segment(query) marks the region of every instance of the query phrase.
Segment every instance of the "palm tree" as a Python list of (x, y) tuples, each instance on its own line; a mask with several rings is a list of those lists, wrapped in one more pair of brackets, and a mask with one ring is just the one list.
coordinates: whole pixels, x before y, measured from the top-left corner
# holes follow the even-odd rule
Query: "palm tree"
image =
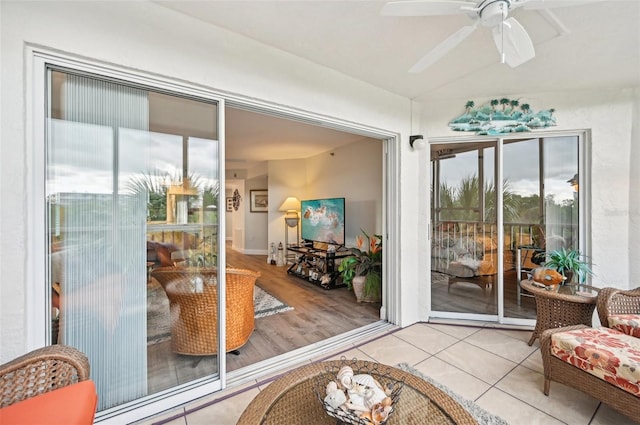
[(512, 111), (514, 111), (517, 107), (519, 105), (519, 101), (517, 100), (511, 100), (510, 103)]
[(166, 220), (166, 210), (167, 190), (169, 185), (172, 180), (168, 172), (155, 169), (145, 173), (137, 175), (130, 179), (125, 186), (124, 190), (133, 194), (148, 193), (148, 199), (147, 203), (148, 213), (148, 220), (153, 221), (161, 221)]
[(502, 111), (504, 112), (506, 107), (509, 103), (509, 99), (505, 98), (501, 98), (503, 99), (500, 99), (500, 103), (502, 106)]
[(496, 99), (492, 99), (490, 102), (491, 107), (493, 111), (495, 111), (497, 106), (499, 103), (500, 102)]
[(530, 109), (530, 105), (526, 103), (521, 105), (521, 109), (525, 114), (529, 113)]
[[(147, 203), (148, 213), (148, 220), (153, 221), (163, 221), (167, 219), (166, 213), (167, 203), (167, 192), (170, 185), (183, 179), (180, 173), (172, 175), (168, 172), (156, 169), (140, 174), (136, 175), (129, 180), (123, 189), (131, 194), (148, 193), (148, 199)], [(202, 189), (203, 199), (203, 203), (202, 207), (206, 207), (210, 205), (217, 205), (219, 193), (219, 184), (213, 184), (205, 185), (200, 177), (194, 174), (187, 176), (190, 186), (193, 188)], [(195, 198), (189, 203), (198, 202)]]
[(474, 101), (470, 101), (472, 100), (466, 102), (465, 107), (466, 113), (470, 113), (471, 110), (475, 105)]
[[(447, 186), (446, 183), (440, 185), (440, 208), (444, 210), (457, 208), (461, 209), (456, 211), (451, 211), (450, 216), (442, 217), (443, 221), (453, 219), (467, 221), (476, 221), (480, 219), (478, 216), (479, 200), (479, 178), (474, 174), (462, 179), (456, 187)], [(503, 183), (503, 206), (504, 222), (511, 222), (516, 221), (519, 215), (520, 205), (520, 198), (511, 191), (510, 184), (507, 178)], [(495, 184), (487, 181), (484, 185), (484, 199), (485, 203), (484, 212), (484, 222), (495, 222), (497, 218), (496, 209), (496, 195)]]

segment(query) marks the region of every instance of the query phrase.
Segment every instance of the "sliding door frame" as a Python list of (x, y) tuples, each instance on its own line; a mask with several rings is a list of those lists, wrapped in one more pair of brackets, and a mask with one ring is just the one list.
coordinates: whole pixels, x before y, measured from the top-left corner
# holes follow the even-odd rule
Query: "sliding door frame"
[[(26, 127), (33, 133), (28, 135), (27, 153), (31, 161), (31, 171), (28, 176), (27, 187), (36, 189), (28, 195), (30, 232), (29, 237), (31, 245), (27, 253), (29, 264), (48, 265), (46, 236), (47, 222), (45, 184), (47, 130), (46, 119), (46, 107), (50, 102), (48, 75), (51, 70), (78, 74), (177, 96), (217, 103), (218, 138), (219, 146), (218, 164), (220, 187), (224, 187), (224, 122), (225, 100), (214, 92), (197, 87), (135, 72), (125, 71), (115, 67), (102, 65), (57, 54), (33, 49), (29, 51), (30, 57), (28, 73), (33, 89), (27, 98), (33, 102), (28, 109), (27, 121), (32, 123)], [(226, 378), (226, 365), (225, 356), (218, 356), (218, 373), (211, 375), (101, 411), (96, 414), (96, 422), (113, 423), (131, 422), (222, 389)], [(27, 288), (28, 304), (27, 316), (29, 320), (27, 328), (28, 350), (51, 343), (50, 300), (43, 282), (48, 282), (48, 267), (29, 267)], [(225, 299), (225, 253), (223, 248), (217, 255), (221, 270), (218, 277), (218, 312), (224, 311)], [(225, 352), (225, 314), (218, 314), (218, 352)], [(218, 232), (218, 247), (224, 247), (224, 232)], [(224, 229), (226, 217), (222, 213), (219, 218), (219, 228)], [(218, 211), (224, 211), (223, 197), (218, 197)], [(176, 395), (167, 399), (169, 392)]]
[[(558, 137), (578, 137), (578, 155), (579, 187), (585, 189), (578, 192), (578, 214), (579, 244), (578, 249), (589, 258), (591, 251), (591, 203), (590, 188), (587, 182), (591, 182), (591, 132), (587, 128), (577, 130), (551, 131), (543, 131), (531, 133), (518, 133), (493, 137), (485, 136), (441, 137), (429, 139), (429, 145), (436, 144), (495, 142), (496, 154), (496, 193), (503, 194), (503, 150), (504, 142), (515, 139), (532, 138), (540, 139)], [(532, 327), (535, 323), (535, 319), (523, 319), (504, 316), (504, 283), (503, 278), (504, 272), (503, 261), (497, 261), (497, 314), (493, 315), (470, 313), (462, 313), (442, 311), (434, 311), (431, 301), (428, 306), (430, 319), (459, 320), (466, 320), (486, 322), (493, 322), (499, 325), (508, 325)], [(498, 248), (499, 259), (504, 256), (504, 235), (503, 198), (499, 195), (496, 205), (497, 210)], [(434, 236), (431, 231), (433, 219), (432, 214), (432, 209), (428, 207), (429, 239), (429, 251), (425, 259), (430, 265), (431, 252), (431, 241)], [(431, 270), (430, 266), (428, 276), (428, 292), (432, 291)], [(429, 185), (434, 184), (433, 177), (430, 173), (429, 180)]]
[[(219, 154), (218, 163), (220, 187), (225, 188), (225, 105), (266, 112), (270, 114), (378, 139), (383, 141), (383, 233), (385, 240), (383, 301), (380, 313), (382, 320), (377, 324), (301, 349), (277, 359), (242, 369), (242, 377), (234, 371), (227, 375), (225, 356), (219, 356), (218, 378), (206, 377), (97, 413), (96, 423), (115, 423), (132, 422), (223, 389), (231, 382), (235, 384), (248, 381), (257, 372), (274, 371), (296, 360), (304, 360), (310, 356), (344, 344), (354, 338), (376, 333), (382, 328), (400, 322), (400, 217), (387, 212), (400, 210), (399, 179), (399, 133), (346, 121), (329, 116), (271, 103), (246, 96), (236, 95), (181, 81), (51, 50), (38, 46), (27, 45), (25, 51), (25, 87), (26, 93), (25, 136), (26, 154), (29, 168), (26, 185), (30, 190), (26, 198), (29, 247), (27, 251), (27, 264), (47, 265), (45, 184), (46, 108), (49, 98), (46, 75), (49, 67), (110, 79), (126, 85), (138, 85), (153, 90), (218, 102)], [(27, 318), (26, 336), (28, 350), (50, 343), (50, 299), (43, 287), (43, 282), (47, 282), (46, 266), (27, 267), (26, 297), (27, 305), (25, 314)], [(219, 214), (218, 246), (225, 247), (225, 214)], [(219, 352), (224, 352), (225, 330), (225, 314), (219, 316)], [(218, 312), (224, 311), (224, 272), (217, 281), (221, 288)], [(225, 249), (218, 252), (218, 264), (226, 264)], [(218, 211), (224, 211), (223, 197), (219, 197)]]

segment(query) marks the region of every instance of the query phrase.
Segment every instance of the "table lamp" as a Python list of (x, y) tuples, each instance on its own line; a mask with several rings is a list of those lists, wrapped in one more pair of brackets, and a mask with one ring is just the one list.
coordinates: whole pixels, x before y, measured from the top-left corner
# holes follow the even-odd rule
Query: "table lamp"
[[(295, 197), (287, 197), (278, 210), (286, 212), (284, 219), (285, 221), (285, 249), (289, 245), (288, 236), (288, 231), (289, 227), (296, 228), (296, 242), (299, 246), (299, 233), (297, 227), (298, 227), (299, 219), (298, 211), (299, 211), (301, 207), (301, 203), (299, 199)], [(285, 252), (285, 259), (288, 253)]]

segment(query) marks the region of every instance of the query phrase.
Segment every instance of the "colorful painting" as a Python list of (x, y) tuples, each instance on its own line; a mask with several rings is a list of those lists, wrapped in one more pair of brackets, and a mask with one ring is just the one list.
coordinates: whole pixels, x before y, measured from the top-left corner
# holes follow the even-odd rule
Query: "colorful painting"
[(308, 200), (303, 200), (301, 203), (302, 214), (301, 221), (301, 235), (303, 239), (311, 241), (323, 242), (332, 244), (343, 245), (345, 240), (345, 202), (344, 198), (330, 198), (332, 199)]
[(518, 100), (513, 100), (506, 98), (494, 99), (476, 108), (474, 101), (468, 101), (465, 106), (465, 112), (449, 122), (449, 127), (455, 131), (474, 131), (478, 135), (495, 135), (530, 131), (556, 125), (556, 119), (553, 115), (556, 109), (548, 109), (537, 112), (533, 111), (528, 103), (522, 103)]

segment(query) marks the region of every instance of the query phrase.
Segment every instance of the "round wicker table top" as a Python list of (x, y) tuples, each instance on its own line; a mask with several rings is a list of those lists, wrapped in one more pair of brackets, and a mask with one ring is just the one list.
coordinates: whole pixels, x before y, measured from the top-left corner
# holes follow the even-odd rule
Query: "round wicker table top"
[(564, 301), (581, 304), (596, 304), (598, 288), (583, 284), (575, 285), (576, 284), (562, 286), (556, 289), (549, 287), (542, 287), (534, 285), (532, 280), (527, 279), (520, 282), (522, 288), (535, 295), (538, 295), (545, 298), (549, 298)]
[(375, 369), (370, 372), (374, 377), (378, 372), (394, 379), (404, 381), (404, 385), (395, 409), (386, 424), (420, 425), (437, 424), (477, 424), (477, 422), (463, 407), (444, 392), (419, 377), (391, 366), (361, 361), (335, 360), (310, 364), (291, 371), (271, 383), (254, 398), (246, 408), (238, 421), (238, 425), (299, 424), (311, 425), (318, 424), (336, 424), (336, 419), (327, 415), (314, 390), (318, 385), (318, 378), (332, 368), (347, 364), (355, 370), (370, 368), (373, 364)]
[(586, 285), (566, 285), (555, 289), (551, 287), (541, 287), (534, 285), (531, 280), (522, 280), (520, 284), (522, 288), (534, 295), (536, 302), (537, 321), (536, 326), (528, 343), (531, 346), (544, 330), (581, 324), (591, 327), (593, 313), (596, 306), (598, 288)]

